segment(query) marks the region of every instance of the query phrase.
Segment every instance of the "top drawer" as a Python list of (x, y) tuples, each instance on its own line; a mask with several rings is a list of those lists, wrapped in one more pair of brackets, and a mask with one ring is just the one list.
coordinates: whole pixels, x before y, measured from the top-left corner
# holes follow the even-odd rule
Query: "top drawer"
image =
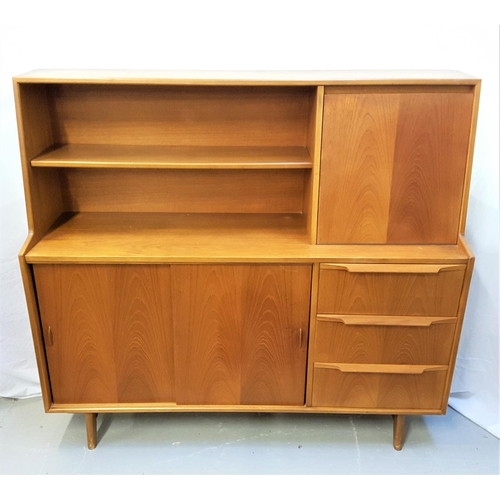
[(357, 314), (438, 316), (456, 316), (465, 272), (466, 265), (418, 264), (321, 264), (319, 286), (318, 313)]

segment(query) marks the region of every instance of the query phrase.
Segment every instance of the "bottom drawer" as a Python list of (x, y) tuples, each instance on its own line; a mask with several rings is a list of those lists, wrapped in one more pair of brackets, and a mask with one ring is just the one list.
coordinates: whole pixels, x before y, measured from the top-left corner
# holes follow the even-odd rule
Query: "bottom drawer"
[(375, 365), (362, 365), (315, 363), (312, 402), (312, 406), (324, 406), (363, 409), (433, 410), (440, 409), (446, 382), (447, 366)]

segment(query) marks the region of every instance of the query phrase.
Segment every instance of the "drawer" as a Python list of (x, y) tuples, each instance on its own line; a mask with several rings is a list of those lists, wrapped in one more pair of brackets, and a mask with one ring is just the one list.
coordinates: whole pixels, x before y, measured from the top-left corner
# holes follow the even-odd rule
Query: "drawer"
[(450, 358), (457, 318), (400, 317), (396, 316), (357, 316), (327, 315), (318, 315), (316, 326), (314, 361), (323, 362), (391, 364), (413, 365), (428, 364), (448, 365)]
[(446, 382), (447, 366), (417, 365), (368, 365), (315, 363), (312, 402), (312, 406), (324, 406), (341, 408), (391, 410), (440, 410)]
[(321, 264), (320, 269), (318, 307), (318, 313), (349, 314), (400, 315), (441, 316), (453, 317), (457, 314), (466, 265), (402, 264)]

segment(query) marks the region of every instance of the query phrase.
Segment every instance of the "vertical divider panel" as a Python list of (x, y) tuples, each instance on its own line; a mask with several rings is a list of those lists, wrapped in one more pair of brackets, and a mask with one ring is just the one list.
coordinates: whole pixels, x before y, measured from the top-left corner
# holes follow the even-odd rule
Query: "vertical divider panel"
[(312, 98), (313, 104), (310, 117), (307, 140), (307, 147), (313, 161), (313, 169), (305, 172), (305, 180), (304, 207), (303, 212), (307, 217), (307, 227), (311, 244), (316, 244), (317, 236), (318, 207), (320, 171), (321, 148), (323, 119), (324, 91), (324, 86), (318, 86), (315, 94)]
[(307, 362), (306, 389), (306, 406), (312, 406), (314, 367), (315, 352), (314, 351), (316, 331), (316, 326), (317, 304), (319, 285), (319, 278), (320, 264), (316, 262), (313, 266), (312, 276), (311, 293), (310, 322), (309, 323), (309, 340)]

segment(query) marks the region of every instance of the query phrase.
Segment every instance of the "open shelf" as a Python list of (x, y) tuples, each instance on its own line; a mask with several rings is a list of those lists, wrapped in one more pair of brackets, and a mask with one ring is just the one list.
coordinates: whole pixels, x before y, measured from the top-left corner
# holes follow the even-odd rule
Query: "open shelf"
[(26, 255), (27, 263), (41, 263), (203, 263), (226, 262), (273, 263), (332, 262), (371, 262), (447, 262), (451, 259), (465, 263), (467, 258), (457, 246), (347, 245), (310, 245), (304, 214), (228, 214), (200, 213), (196, 214), (154, 213), (109, 213), (81, 212), (64, 214), (49, 232)]
[(64, 167), (87, 168), (157, 168), (180, 169), (190, 168), (198, 169), (311, 169), (313, 164), (311, 157), (306, 147), (256, 147), (206, 146), (151, 146), (129, 145), (75, 144), (68, 144), (49, 148), (31, 161), (32, 167)]

